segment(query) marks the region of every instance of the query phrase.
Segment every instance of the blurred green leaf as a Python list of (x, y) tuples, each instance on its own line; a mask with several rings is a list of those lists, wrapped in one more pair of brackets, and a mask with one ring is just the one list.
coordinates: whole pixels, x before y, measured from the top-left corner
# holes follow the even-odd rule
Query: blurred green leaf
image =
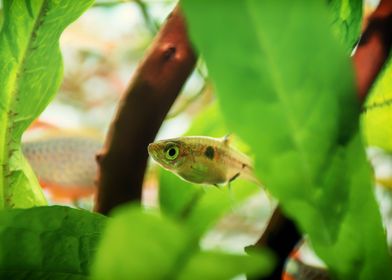
[(229, 135), (231, 144), (243, 152), (249, 155), (251, 152), (249, 146), (240, 139), (239, 139), (237, 135), (233, 134), (233, 131), (230, 131), (227, 127), (221, 111), (217, 102), (213, 102), (210, 106), (207, 107), (203, 110), (193, 119), (192, 124), (188, 131), (184, 134), (187, 136), (201, 135), (219, 138)]
[(173, 217), (183, 219), (185, 224), (189, 227), (191, 233), (195, 238), (199, 238), (219, 220), (224, 214), (229, 212), (240, 205), (248, 198), (262, 189), (258, 186), (240, 179), (233, 181), (229, 190), (228, 186), (223, 186), (218, 188), (214, 186), (200, 186), (189, 183), (182, 180), (172, 173), (168, 171), (162, 170), (160, 180), (160, 205), (162, 210), (167, 214)]
[(376, 146), (384, 149), (390, 152), (392, 152), (392, 93), (392, 58), (390, 57), (384, 68), (372, 89), (370, 95), (365, 104), (365, 110), (362, 116), (362, 125), (366, 141), (369, 146)]
[(232, 211), (243, 203), (246, 199), (260, 191), (261, 191), (261, 187), (248, 182), (241, 179), (237, 179), (230, 184), (230, 188), (227, 186), (218, 187), (211, 186), (205, 187), (205, 193), (200, 198), (191, 210), (185, 222), (193, 236), (200, 237), (216, 223), (225, 214)]
[(3, 5), (4, 20), (0, 36), (0, 95), (0, 166), (0, 208), (7, 207), (28, 207), (46, 204), (46, 202), (36, 178), (22, 155), (20, 144), (22, 134), (31, 123), (44, 109), (58, 89), (62, 78), (62, 64), (59, 46), (59, 38), (65, 27), (75, 20), (92, 4), (93, 0), (74, 1), (68, 0), (63, 1), (49, 0), (32, 0), (20, 1), (4, 0)]
[(359, 108), (354, 89), (349, 58), (331, 33), (327, 10), (322, 1), (247, 0), (229, 1), (211, 1), (207, 10), (203, 2), (194, 0), (182, 0), (182, 4), (194, 43), (205, 59), (211, 79), (215, 83), (223, 114), (229, 126), (249, 144), (256, 157), (256, 170), (260, 178), (279, 200), (286, 213), (292, 217), (309, 236), (316, 251), (327, 264), (335, 276), (342, 279), (376, 279), (392, 273), (388, 251), (379, 213), (373, 193), (369, 169), (360, 140), (357, 136)]
[(231, 279), (239, 274), (239, 271), (246, 274), (249, 277), (257, 276), (261, 274), (266, 276), (272, 269), (273, 265), (272, 256), (265, 254), (235, 255), (219, 252), (199, 252), (188, 262), (178, 278), (185, 280), (197, 280), (201, 279), (206, 280), (220, 280)]
[(106, 221), (105, 217), (82, 210), (78, 210), (67, 207), (53, 206), (49, 207), (37, 207), (29, 209), (11, 209), (0, 212), (0, 279), (88, 279), (89, 269), (96, 247), (100, 233)]
[[(141, 279), (145, 280), (154, 279), (195, 279), (193, 274), (201, 275), (208, 257), (208, 270), (205, 274), (213, 273), (219, 279), (229, 279), (225, 276), (237, 275), (242, 273), (249, 272), (259, 275), (264, 272), (268, 272), (271, 268), (271, 263), (266, 256), (260, 255), (246, 257), (242, 256), (235, 256), (222, 253), (201, 253), (199, 247), (199, 240), (192, 238), (187, 228), (179, 224), (165, 216), (153, 211), (144, 210), (137, 206), (133, 205), (118, 209), (115, 213), (113, 219), (109, 221), (98, 251), (96, 260), (93, 267), (93, 279)], [(226, 264), (233, 265), (228, 273)], [(204, 265), (199, 267), (199, 271), (195, 271), (197, 265)], [(233, 266), (234, 261), (239, 263)]]
[(160, 171), (159, 182), (159, 204), (162, 211), (166, 214), (173, 217), (180, 218), (185, 218), (185, 217), (192, 206), (203, 193), (203, 189), (199, 186), (185, 182), (172, 173), (163, 169)]
[(137, 206), (129, 206), (118, 210), (113, 214), (114, 218), (109, 222), (98, 251), (96, 260), (93, 269), (93, 279), (163, 279), (171, 274), (178, 257), (182, 252), (187, 243), (187, 239), (186, 232), (181, 229), (179, 225), (155, 212), (145, 212)]
[(230, 133), (227, 128), (224, 121), (223, 117), (217, 103), (215, 102), (203, 110), (192, 120), (191, 126), (185, 135), (193, 136), (194, 135), (206, 135), (212, 137), (219, 138), (224, 136)]
[[(345, 150), (343, 166), (338, 168), (342, 168), (345, 172), (343, 180), (339, 183), (339, 179), (335, 178), (328, 178), (336, 181), (336, 189), (340, 189), (346, 185), (347, 198), (343, 199), (339, 197), (341, 194), (337, 191), (331, 192), (324, 201), (320, 201), (319, 208), (324, 213), (323, 221), (327, 221), (328, 217), (331, 213), (340, 211), (343, 215), (341, 221), (331, 222), (328, 226), (332, 233), (334, 226), (338, 228), (335, 239), (328, 243), (322, 242), (317, 243), (319, 254), (326, 260), (328, 264), (332, 264), (340, 278), (349, 279), (383, 279), (387, 275), (391, 275), (391, 259), (385, 244), (386, 237), (379, 215), (378, 205), (374, 198), (373, 184), (369, 180), (372, 172), (365, 155), (360, 136), (355, 135)], [(316, 225), (313, 224), (313, 231)]]
[(333, 31), (345, 46), (347, 53), (351, 53), (360, 35), (362, 20), (363, 0), (329, 0), (328, 4), (332, 12), (332, 27)]

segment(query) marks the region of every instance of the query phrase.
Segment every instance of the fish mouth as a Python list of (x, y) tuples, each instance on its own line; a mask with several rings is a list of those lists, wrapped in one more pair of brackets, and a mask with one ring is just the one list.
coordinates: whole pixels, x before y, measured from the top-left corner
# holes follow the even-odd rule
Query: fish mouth
[(155, 143), (150, 143), (147, 148), (149, 154), (155, 161), (157, 157), (157, 145), (153, 144)]
[(151, 144), (148, 144), (147, 149), (149, 154), (152, 155), (153, 151), (154, 151), (154, 147), (153, 143), (149, 143)]

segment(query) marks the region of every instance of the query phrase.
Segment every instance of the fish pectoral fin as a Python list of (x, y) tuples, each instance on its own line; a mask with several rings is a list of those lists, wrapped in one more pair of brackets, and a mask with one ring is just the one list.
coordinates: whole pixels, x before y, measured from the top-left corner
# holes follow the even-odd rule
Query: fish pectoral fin
[(188, 181), (192, 183), (200, 184), (205, 182), (206, 172), (207, 170), (201, 166), (196, 164), (197, 165), (192, 165), (185, 171), (178, 172), (178, 175)]
[(223, 144), (227, 146), (231, 143), (231, 133), (229, 133), (225, 135), (222, 139)]
[(194, 164), (196, 165), (191, 165), (190, 167), (193, 172), (199, 175), (205, 175), (206, 171), (207, 173), (207, 168), (202, 165)]
[(240, 176), (240, 172), (237, 173), (228, 180), (228, 183), (230, 183)]

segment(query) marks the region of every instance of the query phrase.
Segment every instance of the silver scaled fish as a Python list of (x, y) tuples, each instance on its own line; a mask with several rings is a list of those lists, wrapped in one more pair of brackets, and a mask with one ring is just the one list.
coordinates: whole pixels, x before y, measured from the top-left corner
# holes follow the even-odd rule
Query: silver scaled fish
[(97, 135), (91, 133), (61, 129), (52, 126), (42, 122), (37, 122), (28, 130), (29, 138), (24, 140), (22, 146), (23, 153), (29, 162), (37, 176), (43, 188), (48, 190), (54, 198), (60, 200), (69, 199), (74, 200), (89, 196), (94, 193), (95, 189), (94, 181), (97, 169), (95, 161), (95, 154), (102, 146), (102, 142)]

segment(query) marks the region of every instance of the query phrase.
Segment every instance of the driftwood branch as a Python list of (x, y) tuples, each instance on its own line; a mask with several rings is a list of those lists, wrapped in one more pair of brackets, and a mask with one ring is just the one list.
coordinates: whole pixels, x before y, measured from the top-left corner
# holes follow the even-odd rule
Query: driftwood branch
[(356, 81), (359, 99), (363, 102), (365, 99), (378, 74), (382, 68), (390, 53), (392, 40), (392, 0), (382, 0), (377, 8), (368, 19), (368, 24), (363, 34), (353, 58), (356, 76)]
[(293, 249), (300, 240), (301, 238), (301, 234), (298, 230), (293, 222), (283, 214), (279, 206), (274, 210), (274, 211), (265, 230), (262, 235), (255, 245), (249, 247), (263, 248), (267, 248), (275, 254), (276, 260), (276, 265), (273, 271), (269, 276), (258, 278), (257, 279), (269, 280), (280, 279), (282, 278), (282, 274), (286, 260), (288, 256)]
[(153, 141), (166, 115), (195, 66), (196, 56), (188, 39), (184, 19), (177, 6), (171, 14), (157, 36), (145, 58), (140, 64), (135, 73), (128, 89), (120, 102), (116, 115), (112, 123), (103, 148), (97, 156), (98, 169), (99, 167), (97, 182), (98, 191), (95, 210), (101, 213), (106, 214), (115, 207), (123, 203), (133, 201), (140, 201), (143, 181), (148, 156), (147, 145)]

